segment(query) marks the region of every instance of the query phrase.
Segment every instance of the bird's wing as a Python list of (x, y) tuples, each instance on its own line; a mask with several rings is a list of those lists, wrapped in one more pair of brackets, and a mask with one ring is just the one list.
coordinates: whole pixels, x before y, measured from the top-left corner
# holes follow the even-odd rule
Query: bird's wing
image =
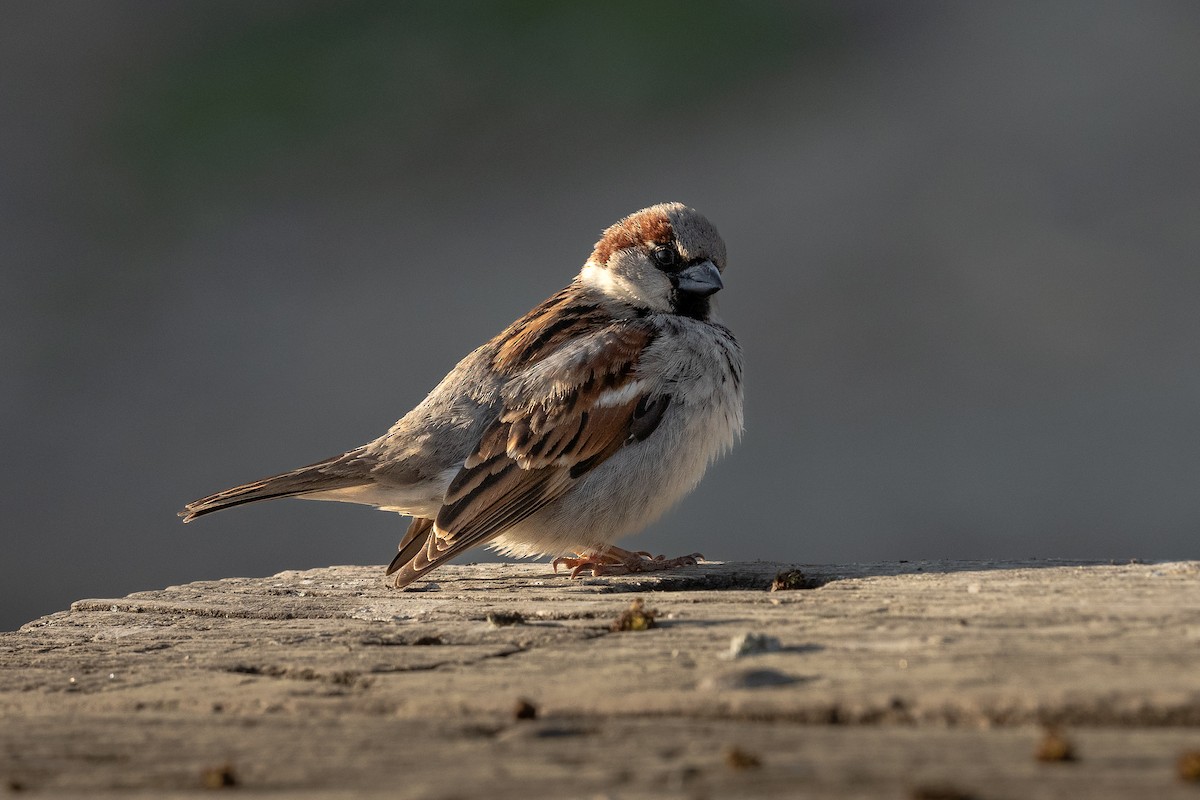
[(647, 438), (657, 426), (670, 401), (669, 395), (653, 392), (647, 380), (638, 376), (638, 359), (654, 337), (653, 327), (629, 323), (612, 327), (535, 364), (513, 379), (504, 393), (504, 404), (497, 418), (486, 428), (479, 442), (447, 489), (441, 508), (423, 546), (409, 543), (410, 560), (400, 568), (396, 586), (403, 586), (466, 549), (492, 539), (565, 493), (573, 483), (627, 444)]

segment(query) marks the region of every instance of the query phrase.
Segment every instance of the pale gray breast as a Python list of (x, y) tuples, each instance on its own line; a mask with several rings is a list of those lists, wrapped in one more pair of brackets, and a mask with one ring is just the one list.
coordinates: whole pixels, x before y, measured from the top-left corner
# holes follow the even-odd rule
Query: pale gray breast
[(680, 395), (679, 399), (694, 405), (715, 403), (732, 412), (736, 410), (737, 431), (741, 428), (742, 382), (742, 356), (740, 348), (731, 331), (720, 323), (700, 321), (673, 315), (663, 315), (654, 320), (663, 332), (643, 356), (640, 372), (662, 383), (661, 391)]
[(740, 348), (731, 332), (722, 325), (667, 315), (661, 322), (665, 332), (647, 351), (644, 361), (645, 373), (655, 375), (660, 384), (659, 391), (671, 395), (676, 413), (663, 422), (671, 425), (661, 445), (664, 460), (682, 462), (677, 466), (694, 479), (684, 492), (697, 482), (709, 463), (731, 447), (741, 432), (743, 424), (742, 356)]

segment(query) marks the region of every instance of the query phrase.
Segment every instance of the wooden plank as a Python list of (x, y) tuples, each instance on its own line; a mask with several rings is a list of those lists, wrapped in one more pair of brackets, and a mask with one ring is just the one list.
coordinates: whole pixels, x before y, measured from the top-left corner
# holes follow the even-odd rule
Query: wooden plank
[[(941, 785), (977, 797), (1128, 796), (1133, 789), (1156, 797), (1195, 796), (1173, 773), (1180, 752), (1200, 748), (1200, 562), (1129, 564), (912, 562), (838, 567), (708, 563), (671, 573), (571, 580), (540, 565), (484, 564), (443, 568), (417, 591), (399, 593), (385, 586), (379, 567), (341, 567), (190, 584), (116, 599), (87, 600), (0, 637), (0, 780), (38, 790), (185, 793), (227, 773), (243, 790), (325, 796), (620, 796), (913, 796)], [(1048, 765), (1032, 758), (1045, 724), (1062, 725), (1079, 758)], [(609, 627), (634, 599), (656, 613), (655, 628), (614, 633)], [(766, 637), (766, 652), (731, 658), (730, 643), (745, 632)], [(777, 572), (800, 569), (806, 589), (767, 591)], [(535, 720), (516, 719), (513, 708), (522, 697), (538, 709)]]

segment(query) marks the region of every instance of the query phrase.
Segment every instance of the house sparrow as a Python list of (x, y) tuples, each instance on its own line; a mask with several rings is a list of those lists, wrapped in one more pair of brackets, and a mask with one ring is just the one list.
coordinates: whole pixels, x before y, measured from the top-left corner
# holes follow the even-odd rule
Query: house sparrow
[(387, 572), (401, 589), (467, 549), (485, 544), (507, 555), (555, 557), (554, 566), (566, 565), (574, 575), (649, 571), (693, 564), (700, 554), (673, 559), (613, 547), (615, 540), (642, 529), (697, 485), (709, 463), (733, 445), (742, 428), (742, 353), (732, 333), (713, 316), (711, 296), (721, 288), (727, 248), (710, 221), (682, 203), (667, 203), (640, 210), (607, 228), (575, 280), (463, 359), (423, 401), (376, 440), (329, 459), (199, 499), (180, 512), (185, 522), (207, 513), (253, 501), (282, 497), (356, 502), (414, 517)]

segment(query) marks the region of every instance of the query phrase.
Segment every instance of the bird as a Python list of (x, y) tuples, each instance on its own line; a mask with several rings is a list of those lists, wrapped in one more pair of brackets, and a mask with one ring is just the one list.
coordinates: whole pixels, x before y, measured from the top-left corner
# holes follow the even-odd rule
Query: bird
[(574, 280), (462, 359), (422, 401), (374, 441), (316, 463), (216, 493), (187, 504), (179, 514), (185, 521), (245, 503), (284, 497), (359, 503), (413, 517), (386, 572), (400, 590), (469, 549), (484, 545), (512, 557), (552, 557), (554, 571), (566, 566), (572, 577), (648, 572), (697, 564), (699, 553), (673, 558), (617, 547), (615, 542), (644, 528), (698, 485), (708, 466), (737, 442), (743, 429), (743, 354), (735, 337), (716, 315), (713, 296), (722, 289), (727, 248), (711, 221), (682, 203), (662, 203), (639, 210), (606, 228)]

